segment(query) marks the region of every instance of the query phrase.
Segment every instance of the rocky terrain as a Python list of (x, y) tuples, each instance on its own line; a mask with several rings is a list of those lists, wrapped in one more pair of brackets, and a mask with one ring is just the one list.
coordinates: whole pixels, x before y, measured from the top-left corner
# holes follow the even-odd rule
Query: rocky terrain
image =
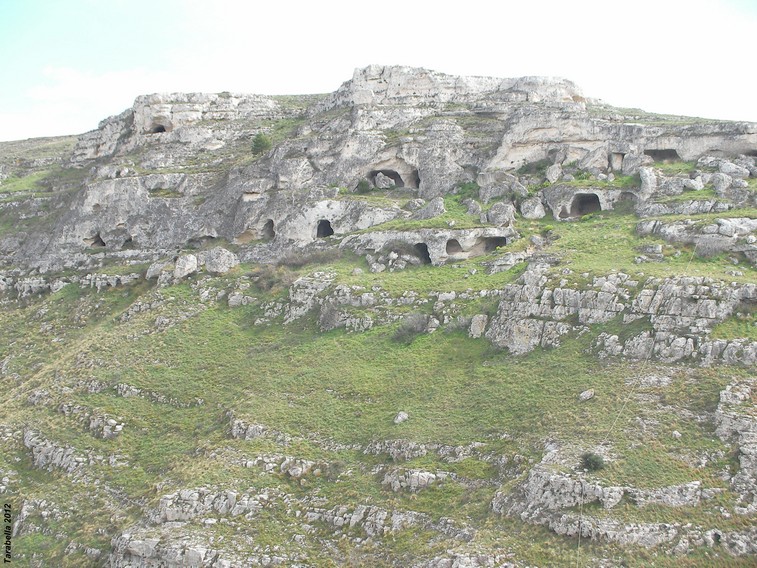
[(757, 124), (706, 120), (609, 107), (564, 79), (457, 77), (415, 68), (370, 66), (329, 95), (266, 96), (229, 93), (148, 95), (82, 136), (0, 143), (0, 374), (7, 392), (0, 419), (0, 491), (13, 508), (13, 562), (31, 566), (177, 567), (182, 566), (666, 566), (753, 565), (757, 556), (757, 418), (754, 377), (757, 351)]

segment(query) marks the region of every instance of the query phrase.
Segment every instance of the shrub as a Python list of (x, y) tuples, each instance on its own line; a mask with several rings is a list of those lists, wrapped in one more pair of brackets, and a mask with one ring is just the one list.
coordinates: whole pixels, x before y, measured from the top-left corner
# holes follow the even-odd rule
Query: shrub
[(393, 339), (398, 342), (407, 344), (411, 343), (416, 336), (425, 331), (429, 320), (429, 316), (421, 313), (416, 312), (408, 315), (403, 319), (394, 334)]
[(589, 471), (598, 471), (604, 467), (604, 459), (599, 455), (592, 452), (588, 452), (581, 455), (581, 465), (582, 469)]
[(368, 180), (362, 179), (357, 183), (356, 193), (360, 194), (364, 194), (369, 193), (372, 189), (371, 185)]
[(254, 137), (252, 146), (252, 150), (253, 154), (258, 155), (266, 152), (271, 149), (272, 143), (270, 139), (264, 133), (260, 132)]

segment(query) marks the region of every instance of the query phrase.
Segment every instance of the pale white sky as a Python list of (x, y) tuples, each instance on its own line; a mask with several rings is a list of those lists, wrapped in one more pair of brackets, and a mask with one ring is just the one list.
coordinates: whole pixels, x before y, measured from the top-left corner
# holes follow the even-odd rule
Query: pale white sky
[(438, 2), (383, 0), (379, 2), (272, 0), (66, 0), (0, 0), (0, 77), (0, 140), (79, 133), (94, 129), (101, 119), (127, 109), (138, 94), (184, 91), (290, 94), (331, 92), (351, 77), (354, 69), (375, 63), (419, 66), (451, 74), (511, 77), (526, 75), (562, 76), (577, 82), (586, 96), (600, 98), (613, 105), (640, 107), (648, 111), (757, 122), (756, 79), (753, 62), (757, 35), (757, 0), (635, 0), (631, 2), (548, 0), (522, 2), (470, 0), (445, 5)]

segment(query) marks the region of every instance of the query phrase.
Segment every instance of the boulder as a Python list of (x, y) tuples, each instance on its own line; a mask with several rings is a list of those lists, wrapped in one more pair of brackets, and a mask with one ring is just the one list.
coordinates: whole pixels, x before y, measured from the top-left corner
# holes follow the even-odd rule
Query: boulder
[(180, 280), (198, 271), (198, 260), (196, 256), (191, 254), (187, 254), (178, 258), (175, 264), (174, 277), (176, 280)]
[(396, 424), (400, 424), (408, 420), (409, 418), (409, 414), (403, 411), (400, 411), (395, 417), (393, 421), (395, 425)]
[(436, 197), (430, 201), (423, 207), (415, 212), (412, 219), (420, 220), (429, 219), (439, 216), (447, 212), (446, 211), (443, 197)]
[(562, 168), (560, 164), (553, 164), (547, 168), (546, 173), (546, 178), (549, 183), (554, 183), (559, 180), (562, 176)]
[(389, 177), (380, 172), (376, 174), (374, 182), (376, 188), (381, 189), (387, 189), (395, 187), (395, 181)]
[(510, 203), (499, 202), (494, 204), (486, 214), (486, 218), (487, 222), (497, 226), (504, 226), (512, 224), (515, 219), (515, 207)]
[(536, 197), (532, 197), (521, 202), (520, 207), (521, 215), (526, 219), (540, 219), (546, 216), (546, 212), (540, 198)]
[(485, 332), (486, 326), (488, 322), (488, 316), (484, 314), (477, 314), (472, 317), (469, 329), (469, 337), (474, 338), (479, 338), (483, 336)]
[(208, 252), (206, 259), (205, 266), (208, 272), (212, 274), (224, 274), (239, 264), (239, 260), (235, 254), (221, 247), (215, 247)]

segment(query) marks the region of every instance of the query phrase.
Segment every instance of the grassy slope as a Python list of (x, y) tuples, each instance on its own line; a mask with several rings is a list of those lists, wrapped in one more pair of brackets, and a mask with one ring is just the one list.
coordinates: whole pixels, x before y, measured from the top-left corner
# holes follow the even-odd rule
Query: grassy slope
[[(487, 506), (499, 482), (510, 483), (480, 457), (489, 454), (540, 460), (544, 439), (552, 439), (590, 449), (608, 438), (614, 459), (599, 477), (604, 482), (650, 487), (701, 479), (707, 486), (724, 487), (717, 474), (727, 463), (727, 448), (713, 438), (712, 426), (683, 416), (682, 408), (697, 413), (714, 410), (719, 392), (740, 370), (655, 368), (674, 377), (673, 387), (650, 395), (665, 397), (664, 408), (640, 404), (630, 380), (644, 370), (621, 362), (601, 363), (585, 352), (590, 336), (569, 340), (560, 348), (515, 359), (459, 332), (437, 332), (404, 344), (393, 340), (392, 328), (380, 328), (365, 334), (315, 333), (311, 321), (289, 325), (253, 326), (259, 308), (252, 306), (231, 310), (215, 303), (164, 332), (152, 333), (157, 314), (173, 319), (194, 312), (198, 294), (185, 285), (162, 290), (165, 306), (122, 323), (113, 319), (135, 300), (149, 298), (155, 293), (144, 286), (95, 294), (70, 286), (55, 295), (2, 313), (2, 360), (10, 356), (6, 373), (19, 375), (0, 421), (14, 426), (29, 425), (59, 443), (106, 455), (116, 453), (131, 464), (128, 468), (93, 467), (89, 473), (110, 489), (96, 493), (58, 473), (44, 474), (32, 469), (26, 451), (5, 443), (2, 456), (20, 473), (22, 494), (55, 499), (72, 515), (58, 522), (68, 538), (107, 550), (109, 539), (96, 531), (101, 525), (123, 531), (139, 516), (139, 509), (174, 489), (206, 485), (227, 488), (277, 487), (303, 497), (321, 496), (329, 506), (369, 502), (389, 509), (414, 510), (482, 527), (481, 544), (491, 539), (530, 563), (560, 563), (554, 549), (568, 555), (572, 542), (534, 528), (520, 527), (506, 538), (499, 531), (513, 522), (491, 516)], [(413, 497), (384, 490), (370, 468), (385, 461), (356, 451), (329, 451), (306, 439), (284, 448), (269, 440), (239, 441), (228, 438), (227, 409), (241, 418), (290, 434), (364, 445), (373, 440), (401, 438), (424, 443), (459, 445), (482, 442), (481, 454), (452, 465), (430, 454), (404, 466), (451, 471), (470, 479), (499, 479), (495, 484), (472, 490), (451, 481)], [(314, 478), (306, 490), (287, 478), (232, 464), (270, 451), (341, 464), (342, 483)], [(391, 274), (350, 275), (350, 260), (334, 268), (347, 282), (370, 285), (378, 282), (398, 294), (404, 288), (455, 290), (454, 271), (465, 273), (475, 262), (435, 269), (427, 267)], [(624, 223), (623, 219), (599, 220), (559, 225), (556, 248), (569, 256), (575, 270), (604, 271), (608, 264), (586, 247), (604, 223)], [(112, 441), (97, 440), (79, 423), (54, 410), (64, 400), (125, 421), (124, 434)], [(112, 387), (121, 382), (166, 396), (172, 403), (116, 396), (112, 388), (92, 394), (80, 383), (96, 380)], [(238, 531), (261, 531), (286, 548), (294, 520), (274, 515)], [(36, 551), (61, 560), (66, 542), (40, 534), (17, 538), (18, 551)], [(440, 552), (429, 535), (411, 532), (406, 543), (401, 536), (383, 546), (397, 562), (413, 541), (425, 555)], [(481, 269), (474, 280), (459, 278), (467, 288), (496, 288), (511, 278), (506, 273), (487, 277)], [(728, 528), (713, 504), (687, 514), (695, 520)], [(638, 438), (636, 416), (654, 420), (663, 425), (654, 440)], [(629, 520), (680, 519), (680, 511), (628, 511)], [(725, 456), (702, 469), (688, 465), (686, 456), (721, 451)], [(50, 391), (52, 400), (41, 407), (27, 404), (28, 395), (41, 386)], [(628, 229), (609, 242), (620, 251), (635, 239)], [(576, 394), (593, 387), (598, 395), (586, 405), (576, 403)], [(583, 554), (613, 554), (610, 545), (590, 545)], [(616, 268), (632, 262), (632, 248), (611, 263)], [(408, 412), (412, 419), (398, 426), (391, 420), (400, 409)], [(523, 548), (520, 533), (539, 539), (540, 546)], [(662, 263), (646, 266), (661, 274), (680, 270)], [(120, 499), (130, 504), (112, 519), (109, 512)], [(94, 512), (84, 521), (76, 514), (84, 507)], [(678, 442), (668, 434), (676, 429), (685, 435)], [(734, 497), (727, 493), (717, 505), (730, 503)], [(73, 555), (66, 562), (83, 562), (83, 555)], [(709, 260), (711, 274), (721, 261)]]

